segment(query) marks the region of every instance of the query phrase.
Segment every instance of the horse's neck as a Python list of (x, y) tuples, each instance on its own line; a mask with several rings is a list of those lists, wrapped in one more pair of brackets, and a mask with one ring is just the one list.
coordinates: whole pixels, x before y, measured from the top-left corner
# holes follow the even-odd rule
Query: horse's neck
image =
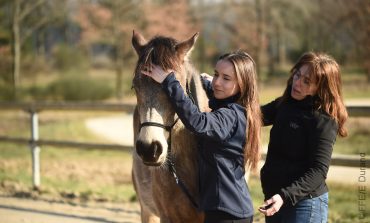
[(200, 77), (199, 72), (196, 70), (191, 66), (187, 66), (186, 71), (188, 84), (190, 88), (190, 92), (192, 95), (196, 104), (200, 110), (200, 111), (204, 112), (205, 111), (209, 111), (208, 103), (208, 99), (205, 91), (203, 88)]
[[(182, 180), (194, 198), (198, 198), (198, 190), (197, 186), (198, 172), (197, 156), (198, 150), (198, 142), (196, 136), (186, 129), (182, 122), (178, 122), (175, 126), (172, 133), (171, 145), (172, 149), (172, 158), (175, 164), (178, 177)], [(208, 99), (204, 89), (203, 88), (199, 74), (195, 69), (190, 66), (186, 67), (187, 86), (190, 89), (187, 89), (187, 93), (190, 93), (194, 100), (200, 111), (207, 111), (208, 107)]]
[[(191, 159), (195, 157), (197, 144), (196, 139), (194, 134), (190, 133), (190, 131), (186, 129), (182, 122), (179, 122), (179, 124), (175, 126), (173, 138), (172, 142), (174, 147), (179, 148), (172, 151), (177, 155), (181, 154), (186, 156)], [(202, 85), (199, 73), (190, 65), (186, 66), (187, 88), (188, 86), (187, 92), (191, 98), (192, 96), (195, 103), (202, 112), (209, 111), (208, 103), (208, 99), (205, 91)], [(182, 148), (185, 147), (186, 149)]]

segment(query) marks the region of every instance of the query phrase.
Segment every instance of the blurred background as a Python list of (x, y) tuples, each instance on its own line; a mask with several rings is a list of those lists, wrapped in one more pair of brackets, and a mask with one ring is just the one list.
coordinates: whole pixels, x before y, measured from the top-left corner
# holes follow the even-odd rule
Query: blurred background
[[(131, 181), (131, 150), (120, 150), (92, 148), (86, 149), (64, 146), (42, 145), (40, 155), (41, 186), (35, 188), (32, 181), (32, 163), (29, 140), (33, 130), (29, 122), (34, 108), (8, 105), (14, 102), (37, 103), (41, 102), (62, 103), (125, 104), (135, 104), (135, 95), (130, 86), (137, 57), (131, 45), (132, 30), (139, 31), (147, 40), (157, 35), (169, 36), (182, 41), (200, 31), (199, 37), (192, 52), (191, 61), (200, 72), (213, 73), (213, 65), (221, 54), (239, 49), (247, 51), (255, 59), (258, 71), (260, 100), (262, 104), (269, 102), (283, 93), (290, 69), (301, 54), (307, 51), (322, 51), (333, 56), (341, 66), (344, 98), (346, 105), (370, 106), (370, 0), (362, 0), (192, 0), (0, 0), (0, 207), (4, 207), (3, 196), (39, 199), (50, 201), (60, 201), (76, 205), (89, 202), (129, 204), (135, 207), (119, 211), (133, 215), (136, 220), (126, 222), (138, 222), (140, 215), (135, 193)], [(369, 222), (369, 208), (362, 202), (370, 200), (367, 186), (369, 179), (368, 157), (370, 153), (370, 114), (348, 118), (349, 137), (337, 139), (334, 150), (335, 154), (351, 156), (358, 167), (330, 167), (328, 183), (330, 189), (329, 222)], [(40, 140), (68, 141), (105, 144), (116, 143), (132, 147), (132, 140), (132, 113), (107, 109), (100, 110), (46, 109), (38, 114), (38, 131)], [(259, 206), (263, 201), (258, 173), (250, 177), (249, 183), (255, 207)], [(264, 145), (268, 142), (269, 128), (263, 128)], [(262, 222), (263, 216), (256, 212), (256, 222)]]
[[(343, 71), (343, 80), (352, 75), (351, 80), (364, 84), (370, 83), (370, 3), (366, 0), (314, 0), (310, 1), (302, 0), (176, 0), (170, 1), (158, 0), (0, 0), (0, 100), (30, 101), (39, 100), (94, 100), (121, 99), (130, 92), (131, 80), (136, 58), (131, 46), (132, 29), (141, 32), (148, 40), (155, 35), (164, 35), (183, 40), (200, 31), (200, 36), (193, 51), (192, 60), (197, 69), (203, 72), (211, 72), (216, 58), (222, 53), (238, 49), (246, 50), (255, 58), (261, 83), (268, 83), (279, 77), (286, 79), (289, 68), (302, 53), (310, 50), (323, 51), (330, 54), (341, 64)], [(370, 90), (366, 88), (362, 93), (370, 96)], [(87, 83), (91, 88), (80, 88)]]

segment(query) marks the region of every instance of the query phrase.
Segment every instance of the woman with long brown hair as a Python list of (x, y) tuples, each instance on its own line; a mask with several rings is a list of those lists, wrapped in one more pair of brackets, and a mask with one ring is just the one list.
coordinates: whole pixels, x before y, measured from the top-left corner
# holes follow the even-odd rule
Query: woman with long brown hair
[(153, 66), (141, 72), (161, 84), (181, 120), (188, 129), (198, 135), (200, 140), (199, 161), (200, 191), (199, 209), (205, 212), (205, 223), (225, 223), (229, 222), (248, 223), (253, 221), (253, 206), (245, 178), (245, 167), (256, 169), (260, 156), (260, 139), (261, 117), (260, 107), (258, 101), (255, 62), (246, 52), (238, 51), (220, 56), (215, 67), (215, 72), (212, 83), (203, 78), (204, 86), (210, 99), (209, 104), (212, 112), (201, 112), (185, 94), (172, 72), (163, 70), (158, 66)]
[(342, 97), (340, 71), (339, 66), (335, 60), (327, 54), (313, 52), (309, 52), (302, 55), (293, 67), (284, 93), (281, 97), (266, 105), (262, 106), (263, 119), (264, 125), (272, 125), (266, 161), (261, 170), (261, 180), (265, 201), (258, 211), (266, 215), (266, 223), (283, 223), (327, 222), (328, 208), (328, 189), (325, 181), (329, 167), (334, 143), (338, 134), (344, 138), (348, 133), (344, 125), (348, 116)]

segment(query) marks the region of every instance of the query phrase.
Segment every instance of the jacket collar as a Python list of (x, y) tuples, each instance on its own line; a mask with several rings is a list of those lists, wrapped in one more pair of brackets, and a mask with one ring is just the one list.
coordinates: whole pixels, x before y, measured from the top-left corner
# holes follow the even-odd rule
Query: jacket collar
[[(315, 103), (317, 103), (319, 99), (320, 98), (316, 95), (313, 96), (309, 95), (305, 97), (305, 98), (301, 100), (297, 100), (291, 97), (291, 94), (289, 94), (288, 102), (289, 102), (301, 108), (308, 109), (312, 109), (315, 105)], [(289, 91), (290, 93), (290, 90)]]
[(220, 108), (225, 106), (231, 103), (236, 103), (240, 96), (240, 93), (237, 94), (232, 96), (224, 99), (217, 99), (213, 97), (209, 100), (209, 106), (212, 110)]

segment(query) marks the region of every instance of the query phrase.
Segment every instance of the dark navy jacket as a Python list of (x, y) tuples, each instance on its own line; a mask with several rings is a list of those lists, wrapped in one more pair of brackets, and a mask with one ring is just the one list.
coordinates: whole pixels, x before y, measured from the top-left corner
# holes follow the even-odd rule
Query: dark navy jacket
[(280, 103), (279, 99), (261, 107), (265, 125), (273, 125), (270, 134), (270, 138), (266, 160), (265, 164), (261, 170), (261, 183), (266, 200), (276, 194), (280, 194), (284, 201), (284, 205), (294, 205), (301, 200), (319, 196), (328, 191), (325, 181), (329, 167), (334, 143), (336, 139), (338, 128), (336, 121), (323, 111), (314, 109), (314, 105), (316, 97), (308, 96), (302, 100), (296, 100), (290, 97), (285, 101)]
[(171, 102), (175, 109), (177, 114), (186, 127), (200, 137), (200, 144), (198, 160), (199, 164), (200, 188), (200, 195), (199, 206), (202, 211), (213, 211), (218, 210), (223, 211), (240, 218), (244, 218), (252, 216), (254, 211), (246, 182), (244, 176), (244, 148), (246, 136), (246, 118), (245, 109), (236, 103), (237, 96), (232, 97), (222, 100), (211, 100), (212, 112), (200, 112), (197, 106), (193, 104), (190, 98), (185, 95), (183, 89), (172, 73), (162, 82), (162, 87), (169, 97)]

